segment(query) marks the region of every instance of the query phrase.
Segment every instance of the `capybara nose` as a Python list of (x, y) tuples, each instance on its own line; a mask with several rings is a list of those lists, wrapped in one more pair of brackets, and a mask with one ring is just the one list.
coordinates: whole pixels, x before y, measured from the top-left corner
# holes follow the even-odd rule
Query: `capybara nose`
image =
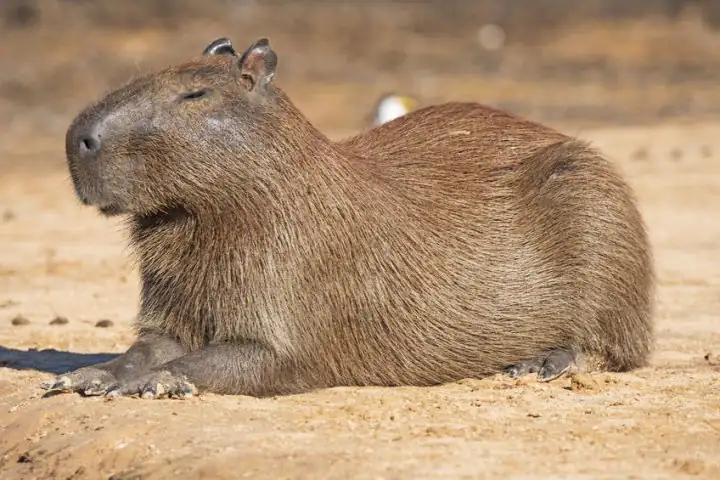
[(76, 148), (80, 157), (84, 159), (91, 159), (95, 157), (100, 150), (101, 144), (100, 136), (93, 132), (85, 132), (78, 136)]

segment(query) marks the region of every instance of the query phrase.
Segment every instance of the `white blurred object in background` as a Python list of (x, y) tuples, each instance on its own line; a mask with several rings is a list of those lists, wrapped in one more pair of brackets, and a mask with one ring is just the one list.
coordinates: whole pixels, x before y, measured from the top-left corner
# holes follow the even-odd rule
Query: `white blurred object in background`
[(415, 109), (418, 105), (418, 101), (411, 96), (395, 94), (389, 94), (382, 97), (379, 101), (375, 109), (375, 114), (373, 120), (373, 125), (377, 126), (395, 119)]
[(488, 50), (497, 50), (503, 47), (505, 43), (506, 37), (503, 27), (493, 24), (486, 24), (481, 27), (478, 32), (478, 42), (483, 49)]

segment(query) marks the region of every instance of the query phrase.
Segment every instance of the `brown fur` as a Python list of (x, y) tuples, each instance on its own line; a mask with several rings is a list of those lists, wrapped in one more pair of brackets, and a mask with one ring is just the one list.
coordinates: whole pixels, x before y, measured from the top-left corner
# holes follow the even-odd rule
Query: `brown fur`
[[(110, 213), (127, 213), (143, 284), (137, 328), (142, 339), (155, 334), (178, 341), (181, 351), (167, 358), (200, 352), (214, 345), (256, 346), (270, 352), (259, 360), (273, 366), (245, 374), (246, 357), (212, 363), (225, 373), (177, 369), (206, 391), (263, 395), (339, 385), (431, 385), (468, 377), (481, 377), (555, 349), (569, 349), (609, 370), (622, 371), (645, 365), (652, 348), (653, 266), (645, 229), (631, 190), (611, 164), (588, 145), (549, 128), (482, 105), (458, 102), (424, 108), (335, 144), (314, 128), (273, 82), (264, 90), (247, 91), (234, 56), (205, 56), (187, 64), (145, 76), (112, 93), (80, 115), (68, 133), (69, 152), (80, 125), (103, 118), (106, 134), (102, 152), (92, 165), (85, 165), (69, 153), (70, 171), (81, 199)], [(167, 103), (176, 93), (208, 85), (215, 89), (208, 99), (186, 105)]]

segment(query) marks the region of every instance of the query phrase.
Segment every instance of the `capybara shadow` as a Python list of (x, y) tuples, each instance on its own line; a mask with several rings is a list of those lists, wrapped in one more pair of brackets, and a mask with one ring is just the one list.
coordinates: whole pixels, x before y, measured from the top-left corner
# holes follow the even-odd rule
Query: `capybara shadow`
[(0, 346), (0, 367), (8, 368), (16, 370), (32, 370), (59, 375), (88, 366), (106, 362), (118, 357), (118, 354), (102, 353), (80, 353), (50, 349), (37, 350), (35, 349), (23, 350), (8, 348)]

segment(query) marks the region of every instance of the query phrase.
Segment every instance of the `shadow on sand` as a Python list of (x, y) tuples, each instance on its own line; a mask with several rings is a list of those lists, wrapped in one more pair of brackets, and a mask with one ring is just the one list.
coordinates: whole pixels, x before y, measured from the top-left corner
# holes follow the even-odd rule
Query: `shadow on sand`
[(39, 350), (21, 350), (11, 349), (0, 346), (0, 367), (8, 368), (16, 370), (34, 370), (59, 375), (83, 367), (105, 362), (117, 357), (118, 354), (101, 353), (95, 354), (76, 353), (51, 349)]

